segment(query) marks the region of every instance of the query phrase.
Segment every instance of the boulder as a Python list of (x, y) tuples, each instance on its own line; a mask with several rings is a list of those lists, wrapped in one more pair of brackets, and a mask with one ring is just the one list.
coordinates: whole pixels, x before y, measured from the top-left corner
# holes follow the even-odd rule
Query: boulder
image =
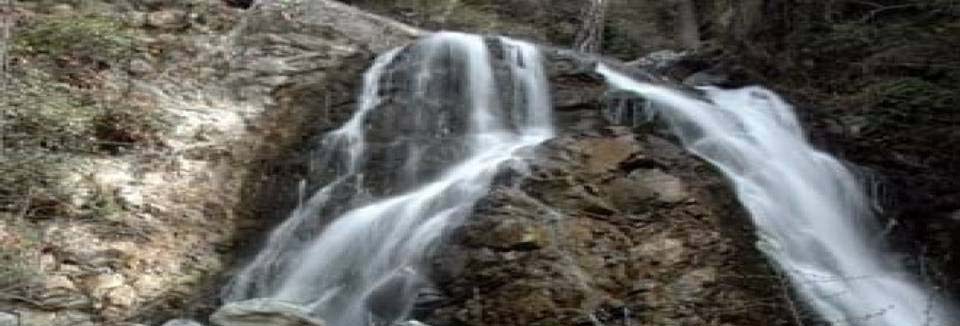
[(631, 172), (628, 178), (636, 180), (657, 196), (657, 199), (663, 202), (673, 204), (678, 203), (690, 198), (686, 185), (678, 178), (672, 175), (666, 173), (659, 169), (644, 169)]
[(292, 303), (271, 299), (261, 298), (251, 300), (228, 303), (215, 312), (209, 320), (215, 325), (222, 326), (261, 326), (265, 325), (278, 326), (325, 326), (324, 322), (311, 316), (309, 309)]

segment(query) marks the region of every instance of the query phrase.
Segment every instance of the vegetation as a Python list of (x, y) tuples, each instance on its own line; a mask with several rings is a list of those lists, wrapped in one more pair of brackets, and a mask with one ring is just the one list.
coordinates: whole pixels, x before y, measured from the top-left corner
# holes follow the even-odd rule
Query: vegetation
[(28, 218), (48, 218), (62, 216), (76, 211), (69, 204), (68, 192), (60, 187), (62, 179), (79, 158), (91, 153), (119, 153), (126, 148), (156, 145), (166, 128), (166, 117), (151, 103), (127, 96), (122, 103), (105, 98), (118, 96), (110, 85), (106, 73), (119, 74), (138, 46), (136, 31), (113, 18), (90, 15), (51, 15), (34, 17), (18, 27), (13, 35), (6, 91), (0, 102), (3, 121), (0, 139), (0, 212), (21, 212)]
[[(36, 232), (30, 231), (28, 226), (19, 221), (18, 223), (0, 224), (0, 299), (19, 299), (21, 293), (30, 289), (35, 285), (39, 273), (37, 265), (37, 257), (39, 242)], [(0, 218), (7, 221), (8, 217), (0, 212)]]

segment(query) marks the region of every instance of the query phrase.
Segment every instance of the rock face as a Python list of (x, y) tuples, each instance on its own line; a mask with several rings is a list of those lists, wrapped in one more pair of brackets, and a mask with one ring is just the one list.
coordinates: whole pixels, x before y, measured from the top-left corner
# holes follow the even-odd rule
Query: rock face
[[(186, 1), (90, 2), (104, 9), (91, 13), (52, 13), (56, 18), (34, 9), (47, 5), (29, 1), (17, 4), (23, 20), (35, 17), (59, 21), (89, 15), (131, 30), (137, 44), (128, 67), (97, 68), (82, 77), (103, 83), (101, 88), (81, 91), (89, 95), (103, 95), (112, 103), (128, 103), (138, 110), (148, 107), (169, 116), (169, 127), (152, 148), (127, 152), (80, 155), (63, 180), (50, 181), (71, 191), (70, 206), (95, 212), (78, 218), (55, 216), (20, 226), (0, 211), (0, 275), (8, 276), (7, 252), (23, 255), (24, 266), (22, 283), (8, 293), (7, 283), (0, 285), (0, 321), (7, 322), (7, 310), (29, 325), (55, 326), (100, 324), (112, 325), (131, 320), (155, 325), (172, 317), (207, 315), (215, 302), (218, 275), (237, 253), (234, 241), (247, 241), (244, 231), (258, 232), (269, 226), (270, 216), (285, 216), (296, 196), (286, 197), (304, 165), (293, 144), (309, 146), (308, 135), (342, 121), (351, 112), (355, 86), (369, 59), (385, 49), (401, 45), (419, 33), (416, 29), (331, 1), (272, 1), (242, 13), (213, 1)], [(6, 294), (25, 297), (23, 301), (7, 299)], [(86, 7), (86, 2), (72, 2), (78, 7)], [(56, 58), (65, 62), (78, 58)], [(284, 177), (271, 179), (273, 173)]]
[[(710, 325), (733, 319), (746, 325), (757, 324), (775, 325), (780, 322), (773, 312), (784, 307), (749, 308), (777, 294), (743, 285), (744, 279), (765, 274), (759, 267), (762, 260), (750, 247), (741, 227), (748, 222), (733, 217), (736, 211), (717, 204), (731, 198), (709, 191), (723, 189), (723, 182), (701, 163), (692, 160), (672, 143), (653, 135), (638, 135), (623, 127), (608, 127), (597, 132), (569, 131), (544, 146), (530, 176), (497, 187), (478, 208), (474, 217), (462, 227), (436, 263), (439, 286), (448, 299), (424, 320), (431, 325), (569, 325), (590, 324), (594, 318), (605, 324), (664, 325)], [(595, 158), (614, 154), (596, 151), (598, 142), (616, 143), (616, 157), (599, 166)]]
[(222, 307), (210, 317), (211, 321), (216, 326), (262, 326), (266, 325), (277, 326), (325, 326), (324, 322), (309, 316), (309, 309), (289, 303), (268, 299), (255, 299), (253, 300), (230, 303)]
[[(487, 198), (478, 203), (474, 216), (450, 236), (451, 241), (435, 258), (433, 278), (444, 298), (431, 303), (436, 307), (418, 309), (415, 317), (431, 325), (576, 325), (594, 323), (652, 325), (716, 325), (733, 320), (743, 324), (777, 325), (787, 306), (780, 296), (781, 286), (768, 281), (747, 281), (771, 274), (754, 248), (748, 222), (738, 211), (721, 178), (705, 164), (697, 161), (658, 132), (657, 125), (617, 126), (606, 119), (601, 105), (605, 86), (589, 72), (596, 59), (550, 49), (547, 55), (561, 134), (538, 149), (529, 172), (506, 172)], [(760, 302), (771, 302), (761, 308), (754, 308)]]
[[(507, 171), (487, 199), (483, 200), (468, 223), (451, 234), (451, 241), (437, 256), (432, 277), (438, 287), (414, 309), (414, 316), (430, 325), (533, 325), (609, 323), (704, 325), (725, 323), (778, 325), (782, 311), (780, 287), (769, 281), (749, 281), (772, 275), (752, 246), (752, 235), (717, 175), (656, 132), (656, 125), (613, 126), (604, 114), (605, 86), (592, 71), (599, 59), (563, 50), (545, 49), (561, 135), (540, 148), (529, 175)], [(298, 180), (309, 176), (310, 135), (318, 135), (343, 122), (353, 107), (350, 99), (356, 80), (376, 49), (385, 49), (408, 42), (417, 33), (386, 34), (386, 42), (363, 47), (371, 39), (335, 29), (366, 16), (334, 15), (340, 8), (325, 1), (307, 1), (303, 6), (283, 7), (263, 4), (249, 17), (238, 44), (247, 49), (231, 79), (246, 100), (264, 104), (282, 115), (272, 121), (288, 125), (266, 128), (278, 144), (265, 144), (261, 153), (286, 153), (266, 161), (258, 180), (250, 180), (256, 214), (281, 218), (293, 207), (296, 196), (288, 192)], [(391, 98), (371, 116), (370, 147), (388, 152), (400, 130), (389, 122), (405, 99)], [(375, 192), (375, 183), (397, 169), (387, 157), (370, 159), (385, 174), (366, 176)], [(425, 160), (425, 170), (435, 169), (434, 163), (443, 161), (444, 148), (438, 148), (436, 160)], [(330, 5), (322, 20), (309, 7)], [(308, 111), (319, 103), (333, 103), (322, 110)], [(504, 64), (495, 64), (495, 74), (505, 73)], [(406, 69), (402, 55), (394, 70)], [(494, 45), (494, 60), (503, 60)]]

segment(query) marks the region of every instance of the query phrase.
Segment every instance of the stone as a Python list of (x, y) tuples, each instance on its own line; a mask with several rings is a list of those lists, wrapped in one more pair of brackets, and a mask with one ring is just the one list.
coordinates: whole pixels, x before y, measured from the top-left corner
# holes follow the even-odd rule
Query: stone
[(148, 19), (147, 13), (138, 11), (130, 11), (123, 16), (123, 21), (132, 27), (142, 27), (146, 26)]
[(610, 171), (618, 168), (620, 163), (625, 161), (641, 149), (633, 135), (625, 135), (613, 138), (591, 138), (582, 140), (578, 145), (583, 154), (587, 156), (586, 165), (587, 172), (594, 173), (600, 173)]
[(705, 286), (716, 281), (717, 275), (716, 269), (712, 267), (707, 267), (694, 270), (686, 273), (668, 286), (668, 290), (675, 299), (680, 302), (694, 302), (700, 300), (705, 291)]
[(55, 5), (50, 8), (50, 13), (54, 15), (67, 15), (72, 13), (76, 10), (70, 4), (62, 3)]
[(61, 275), (47, 277), (42, 283), (43, 293), (38, 295), (37, 301), (42, 303), (46, 307), (53, 307), (63, 309), (78, 309), (87, 306), (90, 302), (88, 298), (79, 292), (78, 288), (75, 285), (68, 277)]
[(124, 285), (124, 276), (117, 273), (109, 273), (105, 274), (100, 274), (89, 277), (82, 280), (82, 285), (83, 287), (91, 297), (98, 298), (102, 297), (112, 289), (117, 288)]
[(684, 261), (688, 255), (688, 251), (684, 246), (682, 241), (664, 236), (658, 236), (647, 240), (631, 250), (634, 257), (641, 258), (647, 261), (654, 261), (664, 265), (673, 265), (678, 264)]
[(160, 29), (178, 29), (186, 26), (188, 22), (187, 15), (184, 11), (170, 9), (172, 10), (163, 10), (152, 12), (147, 15), (147, 26)]
[(687, 188), (683, 181), (676, 177), (668, 174), (659, 169), (645, 169), (634, 171), (630, 173), (629, 178), (639, 182), (650, 191), (656, 194), (658, 200), (668, 203), (673, 204), (687, 200), (690, 196)]
[(730, 80), (729, 76), (725, 75), (725, 74), (713, 73), (706, 71), (702, 71), (693, 74), (689, 76), (683, 80), (683, 84), (696, 87), (700, 86), (704, 86), (721, 85), (729, 82)]
[(220, 308), (210, 317), (210, 321), (216, 326), (261, 326), (265, 325), (278, 326), (324, 326), (325, 322), (310, 316), (310, 310), (292, 303), (271, 299), (262, 298), (229, 303)]
[(397, 322), (399, 323), (394, 323), (393, 326), (429, 326), (429, 325), (416, 320), (407, 320), (409, 321)]
[(649, 69), (660, 70), (665, 69), (687, 56), (688, 52), (679, 52), (671, 50), (662, 50), (660, 51), (655, 51), (633, 61), (627, 63), (627, 65), (637, 67)]
[(159, 293), (164, 287), (164, 279), (159, 276), (151, 274), (142, 275), (134, 281), (132, 285), (136, 291), (145, 296), (150, 296)]
[(56, 314), (52, 312), (39, 311), (31, 310), (22, 310), (18, 312), (20, 317), (18, 326), (52, 326), (56, 325)]
[(143, 59), (135, 59), (130, 62), (129, 71), (132, 74), (136, 76), (142, 76), (150, 74), (154, 72), (155, 70), (151, 64), (147, 61)]
[(128, 285), (124, 285), (114, 289), (109, 292), (106, 296), (106, 300), (110, 305), (117, 306), (122, 308), (126, 308), (132, 306), (137, 301), (138, 295), (134, 288)]
[(162, 326), (204, 326), (204, 325), (196, 321), (188, 319), (175, 319), (165, 322), (167, 323), (162, 324)]
[(27, 309), (23, 309), (12, 313), (0, 312), (0, 326), (92, 326), (90, 319), (90, 315), (79, 311), (72, 310), (50, 311), (46, 311)]

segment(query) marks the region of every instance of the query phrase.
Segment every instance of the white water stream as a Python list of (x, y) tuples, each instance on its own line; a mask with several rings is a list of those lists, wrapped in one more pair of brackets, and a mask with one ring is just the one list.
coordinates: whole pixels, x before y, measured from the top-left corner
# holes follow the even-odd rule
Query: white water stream
[(713, 164), (731, 181), (737, 196), (752, 218), (760, 238), (760, 247), (792, 281), (799, 294), (825, 319), (835, 325), (894, 326), (951, 326), (947, 304), (932, 292), (920, 285), (881, 249), (880, 229), (868, 206), (868, 201), (852, 173), (836, 159), (815, 149), (807, 142), (791, 106), (771, 91), (757, 87), (729, 90), (703, 88), (704, 100), (670, 88), (636, 81), (601, 64), (597, 70), (615, 88), (635, 93), (654, 103), (645, 107), (664, 120), (689, 151)]

